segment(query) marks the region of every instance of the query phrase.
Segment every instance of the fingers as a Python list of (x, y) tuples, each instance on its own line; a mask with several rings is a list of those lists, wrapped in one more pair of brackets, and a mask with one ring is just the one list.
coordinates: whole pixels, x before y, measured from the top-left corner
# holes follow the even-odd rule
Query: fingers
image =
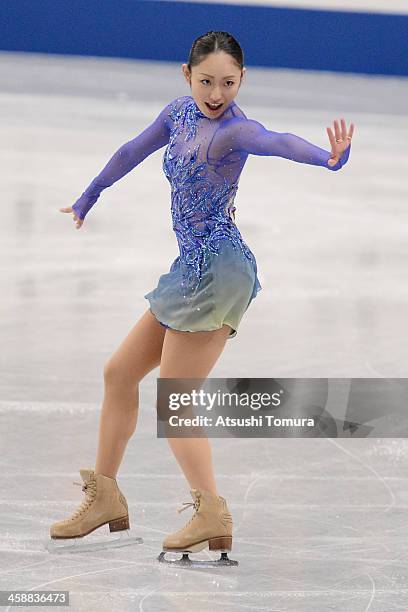
[(338, 120), (333, 121), (335, 135), (334, 133), (334, 141), (335, 145), (341, 144), (338, 142), (341, 141), (345, 142), (347, 138), (347, 130), (345, 121), (342, 117), (340, 121), (340, 126)]
[(345, 120), (342, 117), (341, 122), (341, 138), (345, 143), (347, 140), (347, 129)]
[(335, 137), (336, 141), (340, 140), (341, 138), (341, 134), (338, 122), (337, 120), (334, 120)]
[(347, 128), (345, 120), (342, 117), (341, 122), (342, 141), (347, 142), (349, 138), (351, 141), (354, 131), (354, 124), (352, 123), (351, 122), (349, 130), (347, 133)]
[(338, 120), (333, 121), (335, 133), (335, 140), (341, 140), (344, 142), (346, 142), (348, 138), (352, 138), (354, 131), (354, 124), (351, 122), (350, 127), (348, 133), (345, 119), (341, 118), (340, 120), (341, 128), (339, 127)]
[(76, 229), (80, 229), (80, 228), (83, 224), (83, 220), (78, 217), (76, 213), (72, 210), (72, 207), (64, 207), (59, 209), (61, 212), (68, 213), (73, 213), (73, 220), (76, 225)]
[(82, 226), (83, 222), (83, 220), (78, 217), (74, 212), (73, 214), (73, 218), (75, 225), (76, 223), (76, 228), (78, 229)]
[(332, 150), (332, 152), (335, 152), (336, 148), (335, 136), (334, 135), (331, 129), (332, 128), (327, 127), (326, 129), (329, 139)]

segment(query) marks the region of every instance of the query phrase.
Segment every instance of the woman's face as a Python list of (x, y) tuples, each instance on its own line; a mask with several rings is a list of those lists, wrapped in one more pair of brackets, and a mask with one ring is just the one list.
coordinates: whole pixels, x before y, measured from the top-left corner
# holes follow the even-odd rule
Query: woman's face
[[(232, 56), (223, 51), (210, 53), (200, 64), (192, 67), (192, 73), (188, 71), (187, 64), (182, 64), (182, 69), (186, 79), (191, 87), (191, 92), (194, 99), (201, 112), (210, 118), (214, 119), (221, 115), (237, 94), (240, 86), (242, 77), (246, 69), (243, 68), (242, 73)], [(211, 104), (222, 106), (213, 110), (209, 106)]]

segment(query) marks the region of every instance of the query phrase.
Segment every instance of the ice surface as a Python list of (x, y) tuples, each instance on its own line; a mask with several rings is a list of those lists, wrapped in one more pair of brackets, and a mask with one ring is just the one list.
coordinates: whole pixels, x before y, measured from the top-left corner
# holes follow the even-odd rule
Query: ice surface
[[(104, 364), (148, 305), (142, 295), (152, 288), (178, 252), (171, 228), (168, 185), (161, 169), (162, 150), (154, 154), (101, 198), (79, 232), (58, 209), (71, 204), (119, 145), (142, 130), (169, 99), (189, 93), (178, 65), (143, 62), (3, 53), (0, 57), (1, 158), (2, 162), (1, 289), (0, 465), (1, 469), (0, 589), (70, 590), (73, 611), (184, 610), (210, 611), (379, 612), (407, 609), (407, 442), (403, 440), (320, 440), (214, 439), (212, 445), (218, 490), (228, 501), (235, 523), (232, 558), (239, 560), (239, 567), (191, 570), (167, 567), (156, 561), (165, 535), (186, 523), (175, 509), (189, 497), (188, 488), (165, 440), (155, 439), (155, 370), (141, 384), (139, 422), (117, 477), (128, 500), (132, 532), (144, 539), (143, 545), (80, 554), (50, 555), (43, 545), (51, 523), (64, 518), (82, 501), (82, 493), (72, 485), (80, 467), (94, 466)], [(249, 158), (243, 173), (236, 201), (237, 224), (256, 257), (263, 289), (244, 317), (237, 336), (228, 345), (210, 376), (297, 377), (402, 377), (408, 374), (406, 261), (408, 256), (406, 182), (408, 125), (406, 116), (407, 80), (399, 79), (250, 68), (237, 100), (249, 115), (275, 130), (296, 133), (324, 148), (328, 144), (325, 128), (342, 115), (356, 126), (350, 163), (338, 174), (276, 158)], [(158, 239), (161, 250), (152, 255)]]

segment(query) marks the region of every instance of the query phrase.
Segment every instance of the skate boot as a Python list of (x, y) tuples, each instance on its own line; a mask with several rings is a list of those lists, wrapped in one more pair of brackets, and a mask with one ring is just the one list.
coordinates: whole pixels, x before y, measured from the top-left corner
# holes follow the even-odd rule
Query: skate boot
[[(115, 479), (99, 474), (89, 469), (80, 469), (80, 473), (83, 483), (74, 482), (74, 484), (81, 486), (86, 495), (82, 503), (68, 519), (52, 524), (50, 528), (51, 541), (47, 543), (47, 549), (51, 552), (75, 552), (120, 546), (142, 542), (141, 538), (131, 537), (129, 531), (130, 527), (129, 522), (128, 506), (125, 498), (119, 489)], [(114, 539), (100, 538), (88, 535), (93, 532), (109, 522), (109, 532), (120, 532), (121, 537)], [(83, 540), (84, 536), (89, 536)]]
[[(192, 489), (190, 492), (194, 502), (184, 502), (184, 507), (177, 511), (181, 512), (189, 507), (194, 506), (195, 512), (189, 522), (181, 529), (167, 536), (163, 542), (163, 550), (158, 557), (158, 561), (181, 566), (214, 567), (224, 565), (238, 565), (237, 561), (230, 560), (227, 553), (232, 549), (232, 532), (233, 522), (225, 499), (206, 490)], [(207, 561), (191, 560), (188, 553), (197, 553), (208, 547), (209, 551), (217, 551), (221, 553), (220, 559)], [(181, 559), (169, 560), (164, 557), (167, 552), (175, 552), (183, 554)]]

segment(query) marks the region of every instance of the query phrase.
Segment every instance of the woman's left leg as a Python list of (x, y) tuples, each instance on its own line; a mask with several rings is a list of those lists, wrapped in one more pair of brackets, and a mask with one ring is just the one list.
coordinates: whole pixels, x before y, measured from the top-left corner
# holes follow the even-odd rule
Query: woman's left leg
[[(163, 344), (160, 367), (160, 378), (189, 378), (206, 379), (222, 352), (231, 329), (229, 325), (224, 325), (219, 330), (199, 332), (186, 332), (167, 329)], [(207, 437), (191, 438), (168, 438), (171, 448), (192, 489), (204, 489), (217, 495), (216, 485), (213, 470), (210, 444)]]

